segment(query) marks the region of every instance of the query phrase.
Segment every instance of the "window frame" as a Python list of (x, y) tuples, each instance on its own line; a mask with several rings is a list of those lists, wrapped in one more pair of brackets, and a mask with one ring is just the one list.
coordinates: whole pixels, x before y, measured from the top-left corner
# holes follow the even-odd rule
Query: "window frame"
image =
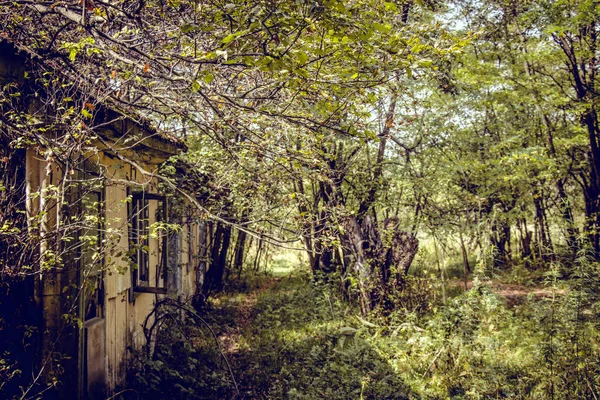
[[(133, 294), (138, 293), (168, 294), (168, 266), (167, 261), (169, 253), (168, 244), (168, 235), (162, 235), (160, 239), (159, 245), (161, 252), (156, 268), (159, 269), (154, 271), (157, 282), (153, 285), (150, 284), (150, 278), (152, 271), (149, 254), (144, 251), (144, 246), (149, 246), (149, 241), (147, 237), (141, 240), (145, 241), (140, 243), (140, 236), (147, 236), (150, 232), (150, 218), (149, 209), (150, 201), (157, 201), (159, 205), (157, 209), (162, 217), (156, 221), (168, 222), (168, 198), (163, 195), (153, 193), (141, 192), (135, 192), (130, 194), (131, 198), (131, 202), (128, 208), (128, 215), (130, 223), (129, 240), (130, 251), (135, 250), (133, 262), (138, 268), (131, 268), (132, 290)], [(144, 213), (140, 222), (140, 204)], [(158, 286), (158, 281), (161, 277), (163, 281), (163, 286)], [(143, 272), (142, 279), (140, 277), (140, 272)], [(140, 235), (142, 229), (144, 234)]]

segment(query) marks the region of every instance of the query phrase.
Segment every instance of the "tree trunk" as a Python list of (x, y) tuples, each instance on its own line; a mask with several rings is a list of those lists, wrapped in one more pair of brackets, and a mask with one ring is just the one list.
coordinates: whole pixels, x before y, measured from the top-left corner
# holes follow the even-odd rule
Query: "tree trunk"
[(548, 234), (546, 229), (547, 225), (545, 221), (545, 212), (543, 203), (539, 192), (535, 191), (533, 194), (533, 197), (535, 209), (535, 221), (537, 236), (537, 246), (539, 257), (542, 262), (548, 262), (551, 249), (550, 242), (548, 238)]
[(386, 247), (381, 237), (380, 229), (375, 223), (372, 217), (368, 214), (360, 224), (356, 217), (350, 217), (345, 224), (347, 233), (343, 239), (344, 248), (350, 250), (352, 256), (346, 257), (352, 265), (354, 274), (357, 278), (360, 294), (360, 302), (361, 312), (365, 315), (376, 308), (380, 309), (385, 315), (392, 310), (393, 304), (391, 296), (393, 290), (404, 290), (405, 277), (418, 250), (418, 240), (410, 233), (400, 230), (397, 218), (392, 218), (384, 222), (383, 228), (391, 238), (391, 243)]
[(345, 248), (351, 249), (353, 262), (353, 270), (358, 281), (359, 291), (359, 302), (362, 315), (367, 315), (373, 307), (371, 295), (371, 266), (367, 262), (363, 249), (364, 243), (362, 231), (355, 217), (350, 217), (346, 224), (347, 235), (345, 237), (347, 241)]
[(244, 254), (245, 250), (246, 240), (247, 234), (243, 231), (238, 231), (237, 241), (236, 242), (234, 259), (232, 265), (233, 270), (237, 271), (239, 277), (240, 277), (243, 267)]
[(497, 221), (492, 223), (491, 228), (492, 233), (490, 236), (491, 244), (495, 250), (494, 261), (494, 266), (498, 268), (504, 268), (510, 264), (511, 260), (510, 242), (511, 236), (510, 226), (504, 221), (499, 222)]
[(258, 271), (260, 266), (260, 258), (264, 243), (262, 239), (258, 239), (258, 244), (257, 249), (256, 256), (254, 260), (253, 270), (256, 271)]
[(471, 271), (468, 259), (468, 257), (463, 237), (462, 231), (463, 230), (459, 231), (459, 237), (461, 249), (462, 258), (463, 262), (463, 281), (464, 279), (465, 290), (467, 290), (468, 289), (467, 285), (468, 281), (468, 275)]
[[(578, 231), (575, 225), (571, 206), (564, 187), (564, 178), (558, 178), (555, 183), (558, 195), (558, 200), (560, 204), (561, 214), (566, 224), (566, 238), (567, 244), (571, 251), (571, 255), (575, 256), (579, 248), (578, 238)], [(537, 81), (530, 64), (526, 58), (525, 66), (527, 73), (532, 83), (532, 87), (536, 102), (537, 113), (541, 116), (543, 122), (543, 126), (546, 136), (546, 142), (549, 154), (554, 160), (558, 160), (556, 149), (554, 142), (554, 127), (548, 115), (544, 110), (541, 104), (541, 97), (537, 85)], [(521, 35), (523, 39), (523, 51), (527, 55), (527, 47), (525, 44), (525, 35)]]
[(224, 272), (225, 272), (227, 252), (229, 248), (231, 233), (231, 226), (224, 226), (219, 223), (216, 227), (211, 254), (211, 264), (206, 275), (206, 278), (204, 283), (205, 291), (209, 292), (214, 289), (219, 290), (222, 288)]
[(228, 225), (223, 228), (223, 236), (221, 248), (219, 254), (216, 265), (216, 272), (215, 286), (219, 291), (222, 287), (223, 283), (223, 278), (225, 271), (227, 267), (227, 257), (231, 241), (231, 226)]
[(199, 244), (198, 261), (195, 270), (195, 277), (196, 287), (192, 303), (195, 307), (199, 307), (203, 304), (204, 300), (203, 290), (207, 272), (208, 245), (207, 240), (207, 234), (209, 230), (208, 224), (204, 221), (201, 221), (198, 226), (199, 234), (198, 238)]
[[(564, 54), (573, 79), (573, 85), (578, 101), (589, 104), (588, 108), (581, 114), (581, 123), (587, 129), (589, 144), (588, 158), (589, 162), (589, 183), (584, 192), (585, 199), (586, 227), (586, 235), (596, 258), (600, 258), (600, 147), (598, 141), (598, 125), (597, 114), (594, 106), (596, 99), (596, 86), (597, 52), (597, 27), (595, 23), (584, 27), (578, 32), (570, 32), (560, 35), (554, 34), (553, 39), (559, 46)], [(589, 56), (583, 55), (578, 60), (574, 36), (578, 36), (587, 46)]]
[(525, 218), (522, 219), (517, 222), (517, 226), (520, 234), (521, 252), (521, 258), (524, 262), (526, 267), (529, 267), (530, 262), (530, 258), (532, 254), (531, 243), (532, 239), (532, 235), (531, 231), (529, 231), (527, 226), (527, 222)]

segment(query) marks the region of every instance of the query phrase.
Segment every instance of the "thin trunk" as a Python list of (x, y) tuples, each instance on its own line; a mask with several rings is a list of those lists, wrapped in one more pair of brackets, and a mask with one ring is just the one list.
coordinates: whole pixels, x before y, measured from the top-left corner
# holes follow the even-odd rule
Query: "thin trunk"
[(566, 194), (564, 186), (563, 179), (558, 179), (556, 183), (558, 195), (558, 199), (560, 203), (561, 207), (561, 212), (563, 219), (567, 225), (566, 230), (566, 236), (567, 244), (571, 250), (572, 254), (576, 255), (579, 248), (578, 236), (579, 232), (575, 224), (571, 205), (569, 200)]
[(224, 281), (223, 280), (224, 274), (227, 268), (227, 257), (231, 241), (231, 226), (228, 225), (223, 228), (223, 237), (222, 244), (217, 263), (216, 280), (215, 282), (218, 289), (221, 289)]
[(376, 196), (380, 189), (383, 169), (383, 165), (385, 150), (390, 132), (394, 122), (396, 104), (397, 102), (397, 96), (394, 94), (391, 99), (389, 107), (386, 115), (384, 128), (378, 136), (380, 140), (379, 145), (376, 163), (374, 167), (371, 186), (367, 195), (360, 205), (358, 213), (359, 221), (369, 212), (376, 199)]
[(518, 221), (517, 225), (520, 235), (521, 259), (525, 262), (525, 266), (528, 267), (530, 262), (529, 259), (532, 254), (531, 245), (532, 235), (531, 231), (529, 231), (527, 226), (527, 222), (525, 218)]
[(545, 231), (547, 235), (547, 239), (549, 254), (549, 259), (553, 261), (556, 259), (556, 255), (555, 250), (553, 244), (552, 236), (548, 221), (546, 210), (547, 208), (546, 203), (542, 198), (542, 202), (543, 208), (542, 206), (543, 218), (543, 222), (545, 225)]
[[(564, 187), (564, 178), (558, 178), (555, 183), (562, 216), (566, 224), (566, 240), (573, 256), (575, 256), (579, 248), (577, 237), (578, 233), (574, 220), (572, 209)], [(527, 47), (525, 44), (525, 39), (524, 39), (523, 51), (526, 57), (525, 65), (527, 73), (532, 83), (533, 92), (536, 100), (536, 109), (538, 114), (542, 117), (546, 138), (546, 142), (549, 154), (553, 159), (558, 160), (556, 149), (554, 142), (554, 127), (548, 115), (542, 107), (540, 94), (537, 88), (537, 81), (527, 57)], [(524, 38), (526, 36), (520, 35)]]
[(494, 267), (503, 268), (509, 265), (511, 261), (511, 256), (510, 243), (511, 235), (510, 226), (504, 221), (493, 221), (491, 225), (491, 231), (490, 240), (492, 245), (495, 250), (494, 261)]
[(209, 267), (204, 284), (205, 292), (209, 292), (214, 289), (219, 289), (221, 288), (226, 260), (226, 256), (229, 244), (231, 227), (225, 227), (221, 224), (217, 222), (211, 252), (210, 269)]
[(237, 239), (235, 247), (235, 252), (234, 259), (232, 265), (233, 270), (237, 271), (238, 277), (240, 277), (242, 272), (243, 266), (243, 262), (245, 250), (247, 234), (243, 231), (238, 231)]
[(462, 231), (459, 231), (459, 237), (463, 262), (463, 277), (465, 289), (466, 291), (468, 288), (468, 275), (471, 271), (470, 270), (470, 266), (468, 261), (468, 257), (463, 237)]
[(254, 271), (258, 271), (259, 269), (261, 252), (263, 247), (263, 241), (262, 239), (258, 239), (258, 245), (256, 255), (254, 262), (253, 269)]
[(196, 284), (193, 303), (198, 305), (202, 304), (203, 300), (202, 291), (207, 271), (207, 260), (208, 252), (207, 235), (209, 227), (205, 221), (201, 221), (198, 226), (199, 234), (198, 238), (199, 244), (198, 263), (195, 269), (195, 278)]
[[(555, 183), (562, 217), (566, 225), (566, 237), (567, 243), (574, 257), (578, 250), (578, 239), (577, 241), (578, 231), (575, 225), (571, 205), (565, 190), (563, 178), (558, 178)], [(542, 112), (545, 126), (546, 136), (549, 153), (552, 158), (557, 159), (556, 148), (555, 150), (553, 135), (553, 131), (551, 123), (547, 115)]]
[(436, 261), (438, 269), (438, 273), (440, 274), (440, 278), (442, 283), (442, 294), (443, 304), (446, 304), (446, 291), (444, 275), (444, 268), (442, 268), (440, 261), (437, 238), (436, 239), (435, 233), (432, 234), (434, 241), (434, 249), (436, 257)]
[[(311, 233), (312, 233), (312, 225), (305, 219), (303, 219), (301, 227), (301, 235), (300, 235), (308, 256), (311, 269), (314, 273), (317, 264), (315, 251)], [(294, 184), (295, 191), (301, 195), (301, 197), (298, 201), (298, 210), (301, 216), (309, 216), (309, 211), (306, 205), (305, 192), (304, 185), (301, 179), (298, 179)], [(300, 149), (299, 144), (296, 148)]]
[(253, 240), (253, 236), (248, 236), (250, 237), (247, 237), (245, 248), (248, 250), (244, 252), (243, 260), (243, 264), (245, 264), (248, 262), (248, 258), (250, 253), (250, 249), (252, 248), (254, 242)]
[(537, 236), (537, 243), (540, 261), (544, 262), (548, 261), (549, 257), (550, 248), (551, 248), (546, 228), (547, 226), (545, 219), (545, 212), (543, 203), (541, 197), (541, 193), (535, 191), (533, 197), (535, 209), (535, 220)]

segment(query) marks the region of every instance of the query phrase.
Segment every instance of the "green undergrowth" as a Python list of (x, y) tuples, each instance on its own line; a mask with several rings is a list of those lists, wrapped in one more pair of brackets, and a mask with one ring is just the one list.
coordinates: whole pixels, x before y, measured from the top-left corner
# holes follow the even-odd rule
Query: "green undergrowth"
[(303, 275), (279, 278), (265, 290), (260, 290), (250, 312), (240, 315), (240, 306), (248, 302), (247, 293), (231, 292), (210, 303), (200, 314), (217, 335), (223, 337), (235, 330), (237, 346), (227, 354), (235, 379), (235, 383), (206, 326), (188, 321), (164, 330), (152, 358), (139, 358), (130, 386), (143, 398), (239, 399), (460, 399), (514, 398), (519, 399), (598, 398), (600, 383), (600, 336), (598, 324), (600, 313), (597, 291), (598, 275), (594, 266), (592, 272), (579, 277), (567, 291), (555, 291), (545, 298), (527, 298), (516, 308), (507, 306), (504, 299), (493, 293), (490, 287), (476, 283), (474, 289), (452, 298), (444, 306), (439, 299), (432, 299), (424, 313), (405, 308), (399, 309), (383, 322), (375, 316), (360, 318), (356, 309), (338, 297), (334, 288)]
[(373, 345), (361, 338), (360, 323), (353, 316), (355, 311), (336, 298), (325, 284), (312, 282), (305, 278), (289, 278), (283, 280), (277, 287), (261, 295), (253, 311), (253, 323), (246, 329), (247, 346), (239, 357), (240, 364), (246, 367), (239, 370), (243, 393), (247, 398), (302, 399), (329, 398), (341, 399), (378, 398), (401, 399), (409, 398), (410, 390)]

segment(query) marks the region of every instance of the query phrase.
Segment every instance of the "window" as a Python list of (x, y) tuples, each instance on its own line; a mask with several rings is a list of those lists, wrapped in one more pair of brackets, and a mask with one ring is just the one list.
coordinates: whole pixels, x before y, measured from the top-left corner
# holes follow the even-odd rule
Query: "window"
[(131, 217), (132, 235), (132, 250), (135, 251), (133, 275), (135, 285), (148, 285), (149, 283), (149, 224), (149, 202), (143, 196), (134, 196), (132, 203), (132, 213)]
[(167, 200), (164, 196), (142, 192), (133, 194), (130, 209), (130, 252), (132, 256), (132, 279), (134, 292), (157, 293), (167, 293), (167, 273), (168, 243), (166, 230), (160, 224), (167, 221)]

